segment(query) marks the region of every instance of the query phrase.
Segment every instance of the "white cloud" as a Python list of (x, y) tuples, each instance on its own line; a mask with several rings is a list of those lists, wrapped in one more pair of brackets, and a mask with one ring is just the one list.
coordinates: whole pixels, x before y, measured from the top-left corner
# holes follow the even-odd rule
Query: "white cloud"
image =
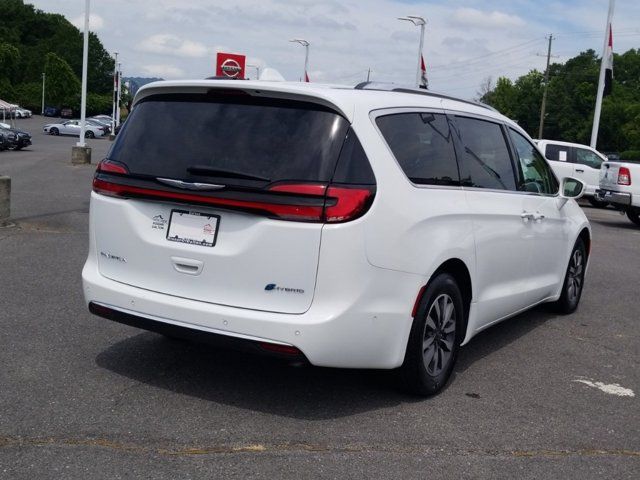
[(524, 20), (516, 15), (511, 15), (498, 11), (486, 12), (472, 8), (463, 7), (454, 11), (451, 19), (452, 23), (462, 26), (482, 28), (497, 28), (520, 27), (525, 25)]
[[(104, 28), (104, 19), (100, 16), (94, 13), (90, 13), (89, 18), (89, 29), (94, 32), (99, 31)], [(74, 18), (70, 22), (75, 26), (82, 31), (84, 30), (84, 22), (85, 18), (84, 14)]]
[(188, 40), (172, 34), (156, 34), (143, 39), (138, 46), (138, 50), (145, 52), (168, 55), (172, 55), (180, 57), (188, 57), (197, 58), (206, 56), (208, 52), (207, 47), (201, 43)]
[(184, 77), (185, 75), (184, 71), (181, 69), (172, 65), (164, 64), (154, 64), (150, 65), (143, 65), (142, 68), (144, 74), (154, 77), (158, 77), (167, 79), (174, 78)]

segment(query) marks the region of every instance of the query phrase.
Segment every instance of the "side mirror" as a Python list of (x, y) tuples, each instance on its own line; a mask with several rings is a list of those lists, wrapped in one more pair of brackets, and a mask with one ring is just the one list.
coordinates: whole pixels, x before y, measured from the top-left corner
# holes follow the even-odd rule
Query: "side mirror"
[(582, 197), (584, 194), (586, 187), (585, 183), (581, 180), (570, 177), (566, 177), (562, 180), (559, 194), (560, 202), (559, 208), (562, 208), (570, 198), (576, 200)]

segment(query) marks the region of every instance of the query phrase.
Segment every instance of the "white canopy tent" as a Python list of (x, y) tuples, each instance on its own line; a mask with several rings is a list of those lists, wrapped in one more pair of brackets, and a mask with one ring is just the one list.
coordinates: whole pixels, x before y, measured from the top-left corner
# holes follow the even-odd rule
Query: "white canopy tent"
[(11, 120), (15, 117), (10, 113), (19, 107), (17, 105), (9, 103), (0, 99), (0, 109), (2, 112), (2, 118), (3, 124), (5, 121), (7, 116), (7, 114)]

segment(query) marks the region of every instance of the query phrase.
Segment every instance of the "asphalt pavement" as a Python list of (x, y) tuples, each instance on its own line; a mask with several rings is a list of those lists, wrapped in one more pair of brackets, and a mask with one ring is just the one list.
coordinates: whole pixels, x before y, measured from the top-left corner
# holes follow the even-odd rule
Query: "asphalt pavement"
[[(420, 400), (397, 391), (391, 372), (327, 369), (293, 366), (277, 361), (169, 339), (92, 316), (83, 303), (80, 272), (87, 254), (88, 206), (94, 166), (71, 166), (71, 147), (78, 139), (42, 135), (42, 117), (16, 122), (34, 134), (34, 146), (22, 152), (0, 152), (0, 174), (12, 176), (14, 228), (0, 228), (0, 479), (232, 478), (371, 478), (640, 479), (640, 275), (640, 229), (613, 210), (584, 207), (594, 231), (590, 268), (579, 311), (569, 316), (557, 316), (542, 306), (485, 331), (463, 348), (451, 382), (439, 396)], [(112, 142), (99, 138), (90, 141), (94, 165), (105, 155)]]

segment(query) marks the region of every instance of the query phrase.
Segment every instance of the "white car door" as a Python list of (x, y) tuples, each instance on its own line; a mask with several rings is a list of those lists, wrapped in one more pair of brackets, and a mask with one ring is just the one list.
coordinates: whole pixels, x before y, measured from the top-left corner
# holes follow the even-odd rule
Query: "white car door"
[(474, 298), (477, 304), (476, 313), (476, 327), (483, 328), (532, 304), (530, 279), (531, 263), (531, 252), (534, 247), (535, 239), (529, 220), (523, 216), (527, 196), (518, 190), (515, 167), (506, 140), (506, 132), (501, 124), (479, 118), (455, 115), (455, 124), (459, 134), (456, 151), (460, 167), (461, 182), (465, 192), (472, 220), (476, 254), (476, 278), (474, 284)]
[(67, 135), (72, 135), (76, 134), (76, 130), (73, 128), (76, 126), (77, 122), (73, 121), (67, 121), (62, 124), (60, 133)]
[(532, 304), (548, 298), (556, 293), (559, 285), (564, 279), (566, 264), (568, 257), (568, 243), (569, 221), (558, 201), (559, 180), (555, 178), (548, 164), (529, 140), (517, 131), (509, 128), (510, 135), (518, 160), (521, 179), (521, 190), (527, 192), (524, 202), (524, 210), (529, 216), (529, 227), (534, 240), (531, 244), (532, 263), (528, 282), (533, 300)]
[(604, 159), (591, 149), (575, 147), (574, 177), (583, 181), (586, 185), (585, 195), (595, 195), (595, 190), (599, 188), (599, 182), (600, 168), (604, 160)]

